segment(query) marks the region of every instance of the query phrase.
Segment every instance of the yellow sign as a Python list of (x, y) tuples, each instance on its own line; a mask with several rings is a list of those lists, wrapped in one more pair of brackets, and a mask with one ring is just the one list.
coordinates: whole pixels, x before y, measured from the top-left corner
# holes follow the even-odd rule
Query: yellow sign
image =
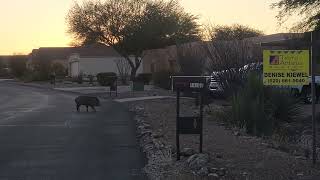
[(263, 78), (264, 85), (286, 86), (305, 85), (309, 85), (309, 76), (310, 72), (309, 65), (309, 50), (264, 50), (263, 55), (263, 68), (264, 80)]

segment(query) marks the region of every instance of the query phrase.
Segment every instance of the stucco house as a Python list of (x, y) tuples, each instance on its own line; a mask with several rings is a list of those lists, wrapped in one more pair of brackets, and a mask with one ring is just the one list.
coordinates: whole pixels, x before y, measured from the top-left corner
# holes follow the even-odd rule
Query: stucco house
[[(46, 61), (50, 63), (59, 63), (63, 65), (68, 71), (68, 75), (74, 77), (79, 75), (82, 73), (88, 75), (95, 75), (101, 72), (114, 72), (118, 74), (117, 61), (124, 59), (111, 47), (99, 44), (92, 45), (79, 47), (46, 47), (33, 50), (29, 55), (27, 67), (32, 70), (33, 62), (40, 61)], [(143, 72), (141, 65), (137, 73)]]
[[(82, 74), (83, 75), (91, 75), (95, 76), (99, 73), (106, 72), (115, 72), (118, 76), (119, 74), (118, 66), (123, 66), (123, 65), (128, 67), (127, 70), (129, 74), (130, 72), (130, 67), (126, 60), (122, 57), (115, 51), (111, 48), (109, 49), (111, 50), (105, 52), (105, 54), (101, 55), (96, 55), (85, 52), (81, 52), (72, 54), (69, 58), (68, 60), (68, 64), (69, 76), (74, 77), (76, 77)], [(143, 72), (143, 68), (144, 67), (140, 66), (137, 72), (137, 74), (138, 74)], [(119, 64), (120, 61), (123, 62)], [(122, 63), (126, 63), (125, 65)], [(132, 60), (134, 59), (133, 57)]]

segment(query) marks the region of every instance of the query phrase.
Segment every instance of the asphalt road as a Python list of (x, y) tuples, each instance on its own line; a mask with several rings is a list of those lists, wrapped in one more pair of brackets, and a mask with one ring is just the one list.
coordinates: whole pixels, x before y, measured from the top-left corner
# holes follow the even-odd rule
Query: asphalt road
[(102, 102), (102, 106), (98, 108), (96, 113), (92, 112), (86, 113), (84, 106), (81, 112), (77, 114), (74, 101), (75, 95), (49, 90), (21, 86), (4, 82), (0, 82), (0, 180), (117, 180), (145, 179), (142, 173), (141, 169), (144, 165), (144, 158), (138, 146), (135, 134), (135, 124), (130, 113), (125, 108), (120, 105), (110, 101)]

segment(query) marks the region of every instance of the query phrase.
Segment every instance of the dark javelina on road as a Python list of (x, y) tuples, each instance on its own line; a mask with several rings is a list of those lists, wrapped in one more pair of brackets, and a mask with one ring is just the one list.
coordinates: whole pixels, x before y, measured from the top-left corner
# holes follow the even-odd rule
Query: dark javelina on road
[(100, 106), (100, 102), (98, 98), (97, 97), (83, 96), (79, 96), (75, 99), (77, 111), (79, 112), (80, 110), (80, 106), (82, 105), (86, 106), (87, 110), (88, 113), (88, 109), (89, 105), (94, 111), (96, 111), (95, 106)]

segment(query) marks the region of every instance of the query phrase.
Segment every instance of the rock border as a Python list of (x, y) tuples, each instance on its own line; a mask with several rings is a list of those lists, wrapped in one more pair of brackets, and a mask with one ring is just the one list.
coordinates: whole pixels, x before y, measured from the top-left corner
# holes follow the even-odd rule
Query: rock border
[(139, 144), (142, 150), (145, 154), (147, 159), (147, 164), (143, 169), (147, 175), (149, 179), (158, 180), (162, 179), (168, 175), (172, 174), (174, 163), (172, 156), (172, 148), (164, 143), (161, 139), (163, 136), (162, 134), (158, 134), (153, 132), (150, 124), (146, 119), (147, 115), (146, 117), (143, 107), (137, 107), (133, 107), (129, 109), (129, 111), (135, 113), (134, 119), (136, 122), (137, 137), (139, 141)]

